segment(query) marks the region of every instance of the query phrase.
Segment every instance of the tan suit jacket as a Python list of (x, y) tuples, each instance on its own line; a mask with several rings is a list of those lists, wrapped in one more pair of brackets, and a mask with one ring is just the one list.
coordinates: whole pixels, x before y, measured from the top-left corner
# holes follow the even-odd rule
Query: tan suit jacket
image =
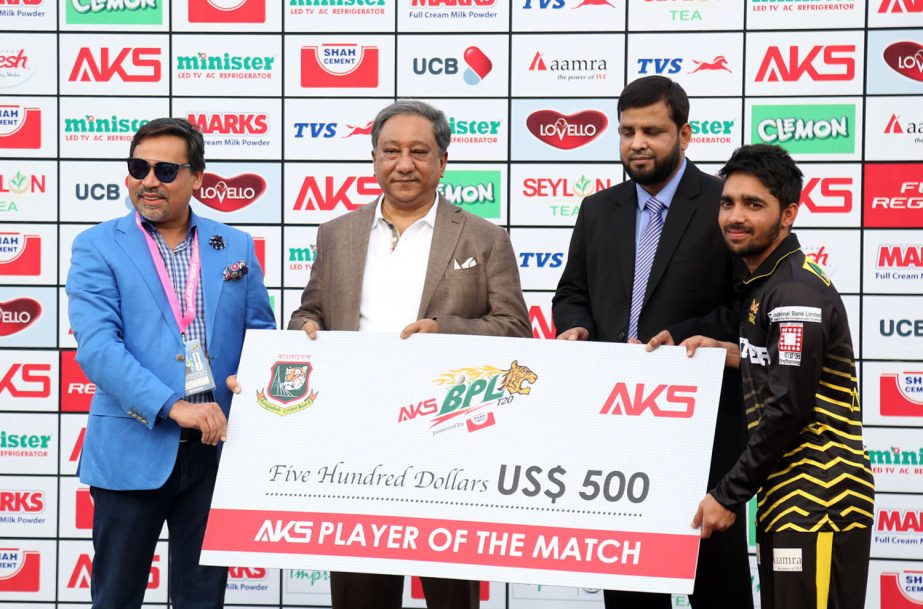
[[(417, 319), (435, 318), (440, 333), (525, 337), (532, 337), (531, 326), (522, 293), (517, 262), (508, 234), (503, 229), (452, 204), (440, 196), (423, 290)], [(307, 320), (314, 320), (325, 330), (358, 330), (363, 277), (376, 202), (320, 225), (317, 235), (317, 254), (308, 283), (303, 293), (301, 306), (293, 314), (287, 329), (301, 329)]]

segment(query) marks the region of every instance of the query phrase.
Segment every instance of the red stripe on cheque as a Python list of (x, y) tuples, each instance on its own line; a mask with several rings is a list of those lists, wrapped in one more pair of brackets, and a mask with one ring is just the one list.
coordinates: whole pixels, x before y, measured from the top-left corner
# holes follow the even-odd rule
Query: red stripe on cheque
[(367, 515), (248, 510), (211, 509), (202, 550), (221, 552), (255, 552), (407, 560), (532, 569), (690, 579), (694, 577), (699, 540), (696, 535), (643, 533), (451, 520)]

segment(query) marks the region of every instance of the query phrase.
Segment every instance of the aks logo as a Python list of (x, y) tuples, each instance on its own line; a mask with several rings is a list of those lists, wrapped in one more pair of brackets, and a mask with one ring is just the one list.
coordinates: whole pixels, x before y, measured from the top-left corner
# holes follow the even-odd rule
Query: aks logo
[(904, 41), (893, 43), (886, 48), (883, 53), (883, 58), (886, 64), (892, 69), (903, 76), (910, 79), (923, 82), (923, 46), (916, 42)]
[(41, 272), (41, 237), (37, 235), (28, 235), (17, 232), (0, 232), (0, 276), (39, 276)]
[(852, 81), (855, 77), (856, 61), (855, 57), (856, 45), (816, 45), (810, 48), (802, 58), (801, 46), (793, 45), (788, 48), (787, 58), (779, 46), (771, 46), (767, 49), (756, 75), (755, 82), (796, 82), (806, 76), (811, 80), (819, 82), (842, 81)]
[(0, 592), (38, 592), (40, 588), (40, 570), (41, 556), (39, 551), (24, 550), (17, 548), (0, 548)]
[(31, 298), (23, 297), (4, 302), (0, 302), (0, 337), (7, 336), (23, 331), (30, 326), (41, 316), (42, 310), (41, 304), (37, 301)]
[(239, 175), (232, 178), (224, 178), (217, 174), (204, 172), (201, 187), (193, 192), (194, 197), (207, 206), (221, 212), (233, 212), (245, 208), (257, 200), (266, 190), (267, 184), (264, 178), (257, 174), (248, 173)]
[(361, 46), (357, 44), (331, 44), (316, 46), (306, 46), (301, 48), (301, 87), (306, 88), (376, 88), (379, 82), (379, 49), (375, 46)]
[(266, 19), (266, 0), (189, 0), (188, 7), (188, 19), (190, 23), (264, 23)]
[(309, 379), (313, 368), (310, 362), (304, 361), (277, 361), (272, 366), (270, 382), (263, 390), (257, 390), (257, 401), (264, 409), (281, 416), (296, 413), (311, 407), (316, 399), (318, 391), (309, 391)]
[(883, 416), (902, 416), (923, 417), (923, 371), (906, 371), (895, 374), (883, 373), (880, 377), (880, 411)]
[(400, 408), (398, 415), (398, 423), (421, 416), (431, 415), (429, 428), (434, 435), (447, 430), (465, 427), (470, 433), (496, 424), (495, 412), (499, 407), (510, 404), (519, 396), (528, 396), (539, 376), (528, 367), (519, 365), (517, 360), (513, 360), (508, 369), (504, 370), (491, 365), (455, 369), (442, 373), (432, 382), (447, 389), (440, 407), (435, 396)]
[(0, 48), (0, 88), (11, 88), (21, 85), (30, 79), (34, 74), (34, 70), (24, 48)]
[(161, 49), (156, 47), (133, 48), (129, 47), (123, 48), (113, 57), (114, 50), (104, 47), (98, 49), (98, 58), (94, 53), (96, 49), (82, 47), (78, 52), (73, 66), (68, 78), (69, 82), (109, 82), (116, 79), (126, 83), (133, 82), (160, 82), (162, 72)]
[(366, 197), (366, 203), (374, 197), (378, 197), (382, 192), (376, 178), (365, 176), (351, 176), (344, 178), (340, 184), (334, 176), (324, 176), (323, 181), (323, 188), (318, 182), (318, 177), (311, 175), (305, 177), (293, 207), (293, 211), (331, 211), (341, 204), (349, 211), (357, 209), (363, 203), (355, 203), (352, 198), (353, 194), (357, 196)]
[(880, 576), (880, 607), (890, 609), (920, 609), (923, 605), (923, 571), (904, 570), (899, 572), (883, 572)]
[(238, 135), (255, 136), (266, 135), (269, 131), (268, 113), (191, 113), (187, 115), (187, 120), (196, 125), (202, 131), (203, 135)]
[(693, 63), (696, 64), (694, 68), (689, 71), (690, 75), (701, 71), (725, 71), (729, 73), (733, 73), (728, 65), (728, 61), (724, 55), (718, 55), (710, 61), (703, 61), (692, 59)]
[(878, 10), (878, 14), (892, 13), (896, 14), (913, 13), (923, 13), (923, 0), (881, 0)]
[(616, 415), (639, 416), (649, 410), (653, 416), (671, 418), (689, 418), (693, 416), (698, 387), (690, 385), (672, 385), (660, 384), (648, 389), (644, 383), (638, 383), (631, 389), (627, 383), (619, 381), (614, 386), (599, 412), (603, 415)]
[(553, 110), (540, 110), (528, 115), (526, 122), (526, 126), (533, 135), (546, 144), (559, 149), (570, 150), (583, 146), (593, 141), (603, 133), (608, 125), (608, 117), (603, 113), (596, 110), (587, 110), (569, 115), (565, 115)]
[(17, 105), (5, 105), (0, 105), (0, 149), (41, 149), (41, 108), (28, 108)]
[(800, 199), (800, 204), (805, 206), (811, 213), (848, 213), (852, 210), (853, 202), (853, 177), (813, 177), (805, 182)]

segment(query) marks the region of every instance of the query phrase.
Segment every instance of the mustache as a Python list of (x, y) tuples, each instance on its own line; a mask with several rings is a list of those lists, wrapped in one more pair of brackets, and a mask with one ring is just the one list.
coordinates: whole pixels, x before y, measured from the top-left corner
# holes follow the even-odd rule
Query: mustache
[(149, 194), (155, 194), (160, 197), (166, 199), (168, 194), (163, 190), (158, 188), (151, 188), (141, 187), (138, 192), (138, 197), (140, 197)]
[(753, 229), (741, 224), (728, 224), (724, 227), (724, 231), (726, 232), (734, 230), (735, 231), (739, 231), (749, 233), (754, 233)]

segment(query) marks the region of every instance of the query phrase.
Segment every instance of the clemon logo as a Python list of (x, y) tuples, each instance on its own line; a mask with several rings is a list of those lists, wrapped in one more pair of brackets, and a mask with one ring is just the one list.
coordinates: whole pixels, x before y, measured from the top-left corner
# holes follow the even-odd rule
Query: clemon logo
[(66, 7), (65, 17), (67, 25), (158, 25), (163, 23), (163, 13), (162, 0), (68, 0), (63, 3)]
[(754, 105), (752, 109), (751, 134), (753, 143), (763, 143), (780, 145), (791, 153), (820, 154), (853, 154), (856, 150), (854, 127), (856, 118), (856, 109), (854, 105), (830, 104), (826, 105), (774, 106)]
[(272, 366), (270, 382), (265, 388), (256, 392), (257, 402), (265, 409), (281, 416), (296, 413), (311, 407), (316, 399), (317, 391), (309, 392), (309, 380), (313, 367), (309, 361), (277, 361)]
[(532, 387), (538, 380), (538, 375), (526, 366), (519, 365), (517, 360), (513, 360), (508, 369), (504, 370), (491, 365), (450, 370), (439, 375), (432, 382), (447, 389), (440, 405), (435, 396), (400, 408), (398, 414), (398, 423), (428, 415), (433, 435), (454, 429), (466, 428), (468, 432), (473, 432), (496, 424), (495, 411), (501, 406), (511, 404), (517, 397), (530, 395)]
[(476, 215), (490, 219), (499, 219), (501, 210), (501, 188), (499, 171), (453, 170), (446, 170), (437, 190), (451, 202)]

